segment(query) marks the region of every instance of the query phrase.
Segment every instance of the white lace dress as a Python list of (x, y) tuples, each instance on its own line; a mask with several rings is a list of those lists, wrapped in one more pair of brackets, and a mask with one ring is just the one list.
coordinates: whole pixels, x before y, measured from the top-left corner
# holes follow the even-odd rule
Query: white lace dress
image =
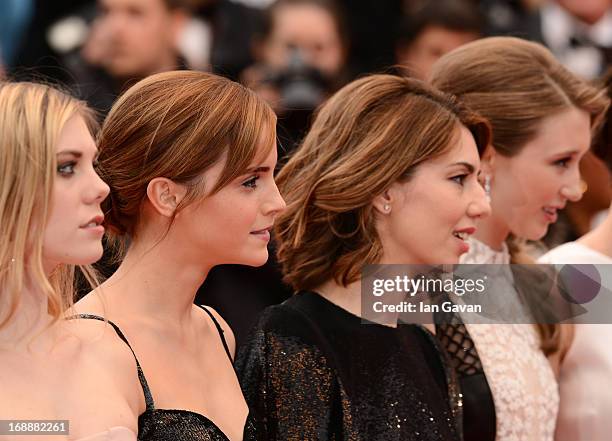
[[(494, 401), (496, 417), (496, 441), (553, 441), (555, 425), (559, 406), (559, 395), (557, 382), (549, 362), (539, 348), (540, 340), (536, 326), (528, 324), (465, 324), (477, 349)], [(460, 263), (487, 263), (510, 264), (510, 256), (507, 248), (497, 252), (481, 242), (470, 239), (470, 252), (463, 256)]]

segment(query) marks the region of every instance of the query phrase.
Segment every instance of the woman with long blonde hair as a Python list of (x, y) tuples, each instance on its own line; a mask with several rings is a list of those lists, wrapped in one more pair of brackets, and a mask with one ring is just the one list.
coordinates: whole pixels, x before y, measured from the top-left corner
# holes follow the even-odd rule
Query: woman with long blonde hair
[[(112, 434), (118, 439), (130, 439), (127, 429), (106, 430), (118, 420), (111, 412), (93, 416), (99, 405), (93, 393), (110, 386), (90, 357), (84, 337), (62, 319), (72, 303), (75, 266), (80, 266), (91, 281), (96, 282), (93, 273), (87, 266), (99, 259), (102, 253), (103, 217), (100, 204), (110, 191), (94, 170), (98, 150), (91, 135), (95, 125), (94, 115), (83, 103), (53, 88), (41, 84), (0, 82), (0, 360), (0, 416), (10, 420), (69, 420), (69, 424), (51, 425), (46, 433), (42, 424), (36, 429), (56, 440), (62, 433), (74, 439), (97, 432), (105, 439)], [(0, 439), (13, 439), (23, 427), (13, 424)]]

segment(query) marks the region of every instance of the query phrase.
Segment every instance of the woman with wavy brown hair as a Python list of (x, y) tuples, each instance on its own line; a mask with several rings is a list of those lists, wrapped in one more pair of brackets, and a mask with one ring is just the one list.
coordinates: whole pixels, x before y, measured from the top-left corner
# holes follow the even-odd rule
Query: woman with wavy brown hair
[[(583, 192), (578, 163), (590, 147), (592, 130), (599, 122), (608, 105), (604, 92), (573, 75), (559, 63), (547, 49), (536, 43), (509, 37), (494, 37), (469, 43), (444, 56), (434, 65), (430, 79), (434, 86), (457, 97), (490, 121), (492, 128), (492, 141), (483, 154), (482, 161), (484, 187), (491, 200), (492, 216), (479, 222), (479, 231), (470, 241), (470, 252), (462, 257), (462, 263), (503, 264), (506, 275), (496, 288), (500, 292), (505, 289), (518, 299), (521, 292), (534, 295), (534, 286), (523, 286), (508, 264), (533, 262), (522, 249), (522, 242), (541, 239), (567, 202), (578, 200)], [(464, 343), (450, 352), (460, 358), (465, 358), (465, 353), (471, 353), (473, 370), (459, 372), (466, 401), (465, 416), (466, 440), (494, 440), (545, 441), (553, 439), (559, 400), (555, 371), (567, 345), (564, 331), (572, 331), (559, 325), (501, 324), (472, 324), (456, 330), (455, 338)]]
[(116, 102), (104, 123), (100, 137), (100, 172), (112, 190), (105, 207), (105, 220), (111, 242), (118, 246), (123, 258), (118, 270), (98, 288), (76, 304), (82, 326), (105, 330), (100, 341), (113, 355), (114, 365), (107, 366), (108, 373), (124, 380), (116, 386), (123, 392), (123, 399), (114, 405), (121, 408), (131, 427), (142, 441), (253, 440), (256, 436), (256, 425), (241, 392), (233, 366), (234, 340), (231, 330), (220, 316), (209, 307), (193, 305), (196, 292), (213, 266), (220, 264), (262, 265), (268, 258), (267, 245), (275, 218), (285, 207), (272, 176), (276, 161), (275, 116), (270, 107), (253, 92), (234, 82), (212, 74), (189, 71), (173, 71), (153, 75), (135, 84)]
[(238, 368), (247, 400), (266, 421), (265, 436), (271, 440), (299, 439), (318, 440), (343, 439), (460, 440), (459, 416), (461, 404), (432, 335), (422, 326), (375, 324), (364, 319), (360, 302), (361, 269), (368, 264), (408, 263), (419, 264), (457, 263), (460, 255), (468, 250), (465, 238), (474, 232), (474, 220), (489, 213), (483, 190), (477, 180), (479, 152), (488, 142), (489, 126), (450, 97), (434, 90), (419, 81), (388, 75), (374, 75), (353, 82), (341, 89), (320, 110), (304, 142), (278, 174), (278, 183), (287, 201), (287, 209), (279, 218), (275, 230), (279, 258), (287, 282), (298, 292), (290, 299), (265, 311), (239, 358)]

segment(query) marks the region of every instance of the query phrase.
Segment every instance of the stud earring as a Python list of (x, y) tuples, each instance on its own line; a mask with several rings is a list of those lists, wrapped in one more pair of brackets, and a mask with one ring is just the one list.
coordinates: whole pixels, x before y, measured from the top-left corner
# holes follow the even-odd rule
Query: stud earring
[(389, 204), (384, 204), (384, 207), (383, 208), (385, 212), (389, 212), (390, 208)]

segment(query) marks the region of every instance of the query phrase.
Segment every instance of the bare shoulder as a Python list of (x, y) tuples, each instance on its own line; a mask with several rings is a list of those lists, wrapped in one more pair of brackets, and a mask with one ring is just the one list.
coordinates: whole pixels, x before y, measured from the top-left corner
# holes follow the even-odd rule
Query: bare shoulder
[(126, 343), (120, 339), (116, 332), (108, 322), (89, 319), (76, 319), (69, 321), (67, 329), (74, 340), (78, 349), (75, 353), (74, 366), (71, 373), (71, 383), (75, 385), (77, 389), (99, 397), (101, 401), (117, 402), (117, 409), (121, 407), (118, 402), (124, 402), (127, 407), (120, 413), (138, 415), (145, 409), (142, 388), (139, 381), (136, 360), (134, 355)]
[[(201, 305), (205, 309), (210, 312), (217, 321), (221, 327), (230, 352), (233, 358), (235, 354), (235, 348), (236, 344), (235, 339), (233, 332), (230, 327), (227, 323), (215, 309), (209, 306)], [(195, 306), (199, 313), (206, 317), (206, 318), (209, 323), (213, 328), (216, 332), (216, 328), (212, 322), (207, 314), (199, 308), (200, 307)]]

